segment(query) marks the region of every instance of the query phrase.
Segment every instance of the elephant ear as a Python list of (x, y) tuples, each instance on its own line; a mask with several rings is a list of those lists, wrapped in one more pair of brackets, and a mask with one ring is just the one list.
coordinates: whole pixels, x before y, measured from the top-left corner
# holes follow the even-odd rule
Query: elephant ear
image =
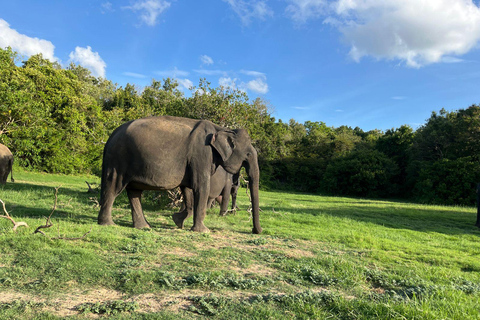
[(224, 163), (232, 154), (235, 147), (235, 138), (234, 140), (235, 133), (232, 131), (219, 131), (213, 135), (210, 141), (210, 145), (218, 152), (221, 157)]

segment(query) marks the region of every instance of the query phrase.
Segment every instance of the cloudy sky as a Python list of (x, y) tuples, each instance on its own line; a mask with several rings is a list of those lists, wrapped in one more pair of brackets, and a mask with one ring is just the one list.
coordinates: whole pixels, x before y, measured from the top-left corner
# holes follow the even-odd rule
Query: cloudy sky
[(480, 103), (480, 1), (464, 0), (213, 0), (204, 1), (184, 0), (102, 0), (36, 1), (16, 0), (3, 2), (0, 12), (0, 47), (10, 46), (25, 57), (38, 53), (67, 67), (71, 61), (90, 69), (94, 75), (104, 77), (122, 86), (128, 83), (136, 84), (140, 90), (153, 79), (176, 78), (185, 91), (204, 77), (214, 86), (233, 86), (247, 92), (250, 98), (260, 97), (268, 101), (275, 118), (287, 121), (292, 118), (299, 122), (322, 121), (331, 126), (348, 125), (366, 130), (377, 129), (385, 130), (407, 124), (415, 128), (425, 122), (432, 112), (442, 109), (455, 110)]

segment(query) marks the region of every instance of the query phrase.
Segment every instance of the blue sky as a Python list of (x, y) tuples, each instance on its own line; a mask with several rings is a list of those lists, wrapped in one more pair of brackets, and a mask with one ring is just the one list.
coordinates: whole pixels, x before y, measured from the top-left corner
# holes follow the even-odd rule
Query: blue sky
[(176, 78), (186, 93), (188, 87), (198, 84), (200, 78), (205, 78), (214, 86), (233, 86), (247, 92), (251, 99), (260, 97), (267, 101), (275, 118), (287, 121), (292, 118), (299, 122), (322, 121), (331, 126), (347, 125), (365, 130), (397, 128), (405, 123), (415, 128), (424, 123), (431, 113), (440, 109), (455, 110), (480, 103), (480, 9), (478, 1), (466, 0), (309, 0), (123, 0), (117, 1), (67, 0), (24, 1), (3, 1), (0, 13), (0, 47), (10, 46), (25, 57), (40, 52), (46, 57), (65, 66), (74, 62), (90, 69), (94, 75), (104, 77), (123, 87), (127, 83), (136, 84), (140, 90), (154, 79)]

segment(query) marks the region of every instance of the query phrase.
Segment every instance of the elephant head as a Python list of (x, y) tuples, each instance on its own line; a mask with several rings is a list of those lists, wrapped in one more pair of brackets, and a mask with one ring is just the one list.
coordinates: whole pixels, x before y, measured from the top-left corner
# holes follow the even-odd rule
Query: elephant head
[(232, 174), (238, 173), (242, 166), (245, 167), (249, 180), (249, 186), (251, 194), (253, 222), (253, 233), (258, 234), (262, 232), (259, 221), (259, 170), (257, 153), (251, 142), (250, 138), (246, 130), (242, 129), (236, 129), (234, 130), (223, 130), (217, 132), (211, 137), (210, 144), (218, 153), (221, 159), (220, 164), (226, 171)]

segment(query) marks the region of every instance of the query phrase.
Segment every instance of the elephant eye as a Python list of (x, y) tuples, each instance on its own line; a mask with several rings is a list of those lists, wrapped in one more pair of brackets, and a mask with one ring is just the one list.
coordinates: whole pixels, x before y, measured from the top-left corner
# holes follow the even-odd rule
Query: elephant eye
[(249, 152), (246, 153), (247, 157), (251, 157), (249, 156), (253, 155)]

